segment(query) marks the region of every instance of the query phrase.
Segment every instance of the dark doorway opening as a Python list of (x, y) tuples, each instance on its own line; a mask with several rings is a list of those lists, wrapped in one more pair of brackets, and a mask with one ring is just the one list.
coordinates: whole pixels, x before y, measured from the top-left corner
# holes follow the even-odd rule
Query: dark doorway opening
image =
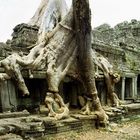
[(69, 103), (71, 109), (81, 108), (80, 107), (79, 101), (78, 97), (81, 96), (82, 96), (86, 93), (84, 88), (83, 86), (79, 81), (75, 80), (76, 81), (72, 80), (74, 81), (64, 82), (63, 85), (63, 93), (62, 97), (63, 97), (65, 103)]
[(132, 97), (132, 78), (127, 78), (126, 76), (125, 83), (125, 99), (131, 99)]
[(138, 75), (137, 82), (137, 95), (139, 99), (140, 97), (140, 75)]
[(122, 90), (122, 79), (121, 77), (119, 82), (115, 84), (115, 92), (118, 96), (120, 100), (122, 97), (121, 96), (122, 92), (121, 94)]
[(44, 104), (45, 97), (47, 90), (47, 83), (45, 79), (25, 79), (25, 82), (28, 89), (30, 93), (30, 95), (28, 96), (23, 97), (22, 94), (20, 90), (17, 90), (17, 94), (18, 106), (18, 110), (20, 111), (24, 109), (26, 109), (30, 112), (34, 112), (38, 107), (39, 109), (40, 104)]
[(99, 97), (102, 105), (106, 105), (107, 103), (107, 90), (106, 85), (104, 80), (96, 80), (96, 85), (98, 93), (98, 97)]

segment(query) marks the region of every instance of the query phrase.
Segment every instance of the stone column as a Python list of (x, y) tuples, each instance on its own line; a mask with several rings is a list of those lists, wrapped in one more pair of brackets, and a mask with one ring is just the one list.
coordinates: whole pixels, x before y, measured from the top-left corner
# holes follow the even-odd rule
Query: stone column
[(10, 80), (7, 81), (8, 87), (9, 96), (9, 100), (11, 107), (12, 111), (17, 111), (17, 100), (16, 91), (14, 83)]
[(124, 100), (125, 96), (125, 77), (122, 77), (122, 82), (121, 95), (121, 100)]
[(137, 91), (137, 84), (138, 76), (136, 76), (135, 79), (135, 90), (134, 94), (135, 98), (136, 98), (138, 94)]
[(136, 93), (136, 77), (133, 77), (132, 80), (132, 90), (131, 97), (134, 98), (135, 98), (135, 93), (136, 95), (135, 91)]
[(16, 96), (15, 85), (9, 80), (5, 80), (7, 81), (1, 81), (0, 84), (0, 95), (1, 109), (2, 112), (12, 111), (16, 111), (17, 105), (17, 100)]
[(6, 81), (1, 81), (0, 84), (0, 94), (1, 106), (2, 112), (6, 112), (11, 110), (11, 106), (9, 100), (9, 95), (8, 86), (8, 82)]

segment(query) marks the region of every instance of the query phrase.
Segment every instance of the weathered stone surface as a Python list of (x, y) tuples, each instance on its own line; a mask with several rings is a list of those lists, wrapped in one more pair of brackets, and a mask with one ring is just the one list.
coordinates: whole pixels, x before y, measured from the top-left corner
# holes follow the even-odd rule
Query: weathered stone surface
[(1, 42), (0, 43), (0, 60), (1, 60), (7, 56), (7, 52), (10, 51), (11, 51), (11, 49), (9, 45), (5, 43)]
[(17, 111), (17, 100), (15, 86), (13, 83), (13, 81), (9, 80), (5, 80), (7, 81), (1, 81), (0, 84), (1, 88), (0, 89), (1, 94), (0, 95), (1, 95), (0, 98), (1, 96), (0, 100), (1, 104), (1, 108), (3, 112), (12, 111)]
[(126, 107), (129, 111), (134, 110), (139, 110), (140, 108), (140, 104), (138, 103), (134, 103), (136, 104), (132, 104), (124, 105), (124, 107)]
[(5, 118), (13, 118), (22, 117), (29, 116), (31, 114), (29, 112), (25, 110), (26, 111), (18, 112), (10, 112), (0, 113), (0, 119)]
[[(56, 120), (52, 117), (47, 117), (43, 114), (44, 115), (34, 115), (26, 116), (26, 117), (21, 115), (16, 118), (14, 112), (13, 118), (7, 118), (7, 116), (4, 117), (6, 118), (1, 118), (0, 121), (0, 139), (3, 138), (4, 138), (7, 140), (8, 140), (9, 136), (11, 136), (11, 140), (19, 140), (33, 138), (35, 139), (47, 135), (58, 134), (66, 132), (74, 131), (78, 132), (88, 130), (95, 128), (95, 124), (97, 117), (98, 116), (93, 115), (87, 116), (89, 115), (83, 115), (71, 112), (72, 115), (69, 118), (61, 120)], [(137, 111), (139, 108), (140, 110), (140, 106), (136, 104), (132, 104), (134, 105), (127, 105), (124, 107), (117, 109), (119, 108), (106, 108), (107, 111), (111, 113), (111, 112), (115, 115), (109, 115), (111, 121), (117, 121), (118, 119), (123, 121), (127, 121), (128, 120), (127, 117), (131, 118), (136, 118), (134, 115), (134, 117), (132, 116), (136, 113), (137, 115)], [(129, 107), (131, 107), (132, 110), (128, 110), (128, 112), (119, 114), (117, 114), (121, 112), (126, 109), (125, 108), (126, 106)], [(118, 124), (112, 123), (111, 123), (110, 127), (113, 129)], [(130, 116), (132, 117), (129, 117), (129, 115), (133, 110), (133, 115)], [(138, 114), (137, 116), (136, 114), (137, 118), (140, 118)], [(137, 107), (137, 110), (136, 109), (135, 107)]]
[(23, 23), (18, 25), (13, 29), (14, 31), (12, 35), (13, 39), (12, 37), (11, 43), (11, 47), (18, 47), (25, 48), (32, 45), (36, 43), (37, 39), (38, 28), (37, 26), (33, 26)]
[(15, 134), (9, 133), (11, 134), (8, 134), (1, 136), (0, 137), (1, 140), (22, 140), (24, 139), (20, 136)]
[(98, 27), (93, 30), (93, 47), (96, 51), (100, 53), (104, 56), (108, 58), (111, 63), (116, 71), (120, 71), (120, 73), (130, 72), (134, 72), (135, 74), (140, 67), (139, 59), (140, 55), (140, 36), (139, 32), (140, 28), (140, 21), (135, 20), (131, 20), (131, 22), (127, 22), (127, 21), (117, 24), (114, 28), (110, 27), (108, 24), (104, 24)]
[(70, 115), (73, 117), (80, 120), (93, 119), (97, 119), (97, 115), (88, 115), (76, 114), (72, 114), (74, 115)]

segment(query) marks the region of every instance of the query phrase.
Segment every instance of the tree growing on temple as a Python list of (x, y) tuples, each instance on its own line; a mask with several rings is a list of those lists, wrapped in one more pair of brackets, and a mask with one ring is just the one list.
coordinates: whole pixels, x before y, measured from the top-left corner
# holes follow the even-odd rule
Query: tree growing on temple
[[(1, 74), (0, 77), (3, 81), (4, 80), (12, 78), (17, 82), (18, 88), (22, 91), (23, 95), (29, 95), (28, 89), (24, 81), (24, 79), (21, 73), (22, 68), (25, 67), (29, 69), (31, 79), (33, 76), (31, 71), (36, 70), (39, 68), (46, 68), (46, 77), (48, 85), (48, 91), (46, 94), (45, 103), (49, 110), (49, 116), (55, 117), (57, 119), (61, 119), (69, 115), (69, 110), (59, 93), (59, 86), (60, 82), (64, 79), (67, 74), (78, 80), (82, 81), (83, 84), (86, 90), (86, 96), (91, 99), (92, 106), (89, 105), (89, 102), (86, 103), (84, 108), (83, 113), (88, 115), (92, 113), (93, 110), (99, 120), (107, 123), (108, 117), (103, 109), (99, 100), (95, 82), (95, 78), (97, 75), (96, 69), (101, 69), (104, 73), (106, 84), (108, 91), (108, 95), (111, 105), (119, 106), (119, 100), (117, 96), (114, 92), (114, 84), (119, 81), (119, 75), (113, 73), (113, 69), (111, 64), (102, 56), (96, 52), (91, 47), (91, 14), (88, 0), (73, 0), (72, 8), (68, 11), (65, 0), (42, 0), (40, 5), (38, 9), (33, 17), (28, 24), (35, 25), (39, 26), (38, 40), (35, 45), (32, 46), (29, 54), (25, 55), (14, 53), (6, 58), (0, 62), (1, 67), (4, 67), (6, 74)], [(57, 105), (57, 109), (54, 109), (54, 105)]]

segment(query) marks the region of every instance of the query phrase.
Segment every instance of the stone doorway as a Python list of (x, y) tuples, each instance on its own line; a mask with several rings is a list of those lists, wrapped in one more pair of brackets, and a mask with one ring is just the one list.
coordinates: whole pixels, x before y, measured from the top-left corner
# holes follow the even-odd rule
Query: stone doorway
[(132, 97), (132, 91), (133, 93), (132, 88), (132, 78), (126, 77), (125, 80), (125, 94), (124, 95), (125, 99), (131, 99)]
[(18, 110), (20, 111), (24, 109), (26, 109), (30, 112), (36, 111), (33, 109), (38, 108), (39, 108), (40, 104), (44, 104), (45, 97), (47, 90), (47, 83), (46, 79), (25, 79), (25, 82), (30, 93), (30, 95), (28, 96), (23, 97), (22, 94), (23, 93), (19, 93), (22, 91), (17, 90), (17, 96), (18, 106)]
[(140, 73), (137, 78), (137, 97), (140, 98)]
[(76, 80), (71, 80), (73, 81), (65, 82), (63, 83), (61, 89), (62, 87), (62, 96), (64, 100), (65, 103), (69, 103), (70, 107), (70, 108), (74, 109), (79, 108), (81, 107), (79, 101), (79, 96), (81, 96), (85, 95), (86, 92), (83, 86), (80, 82)]

